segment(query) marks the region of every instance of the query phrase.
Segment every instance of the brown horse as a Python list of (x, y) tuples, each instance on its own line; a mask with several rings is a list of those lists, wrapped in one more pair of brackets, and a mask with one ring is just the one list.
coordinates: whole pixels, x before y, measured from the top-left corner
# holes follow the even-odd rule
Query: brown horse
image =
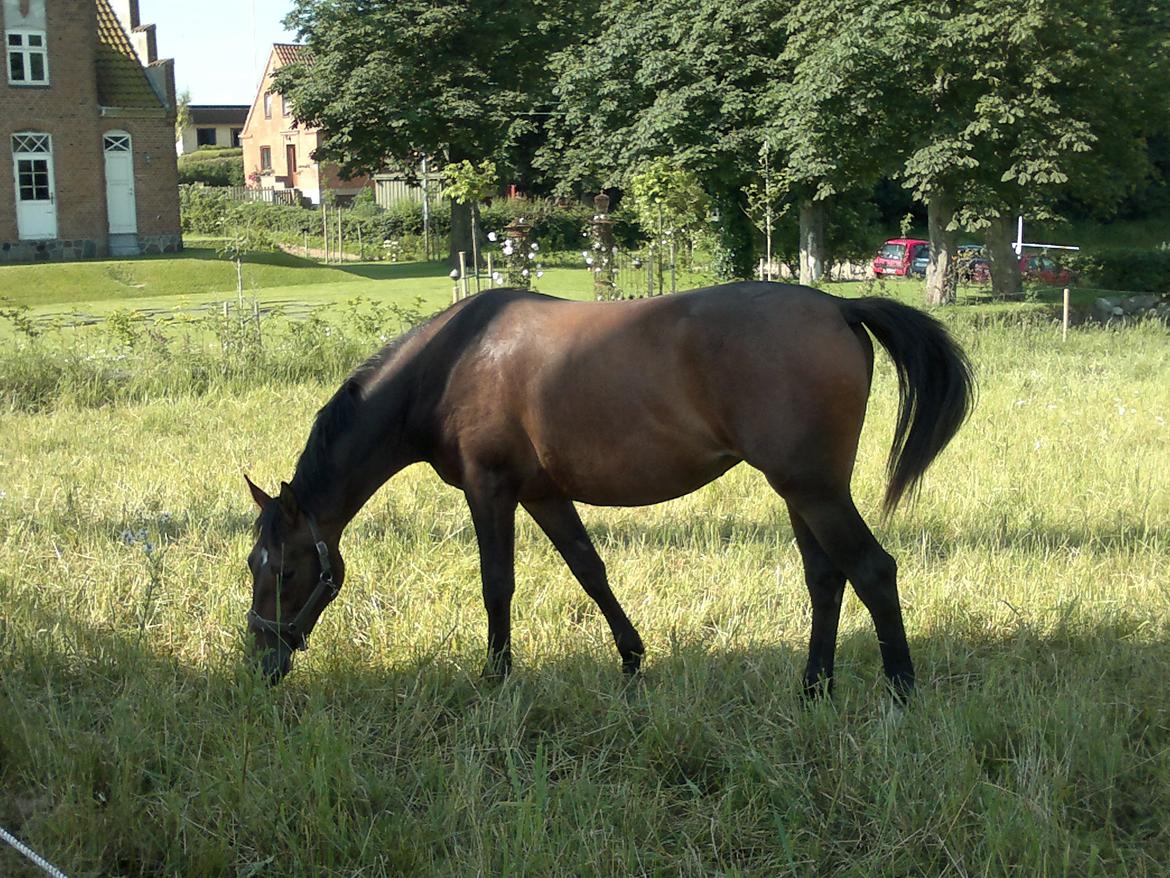
[(515, 290), (495, 290), (458, 303), (391, 344), (354, 372), (318, 414), (292, 480), (273, 498), (248, 481), (260, 510), (255, 546), (248, 560), (254, 583), (249, 625), (265, 673), (273, 683), (281, 678), (344, 578), (339, 542), (345, 527), (380, 486), (409, 463), (427, 461), (445, 482), (464, 491), (477, 537), (488, 630), (486, 675), (505, 675), (510, 667), (510, 607), (514, 589), (514, 520), (517, 504), (527, 509), (608, 621), (626, 672), (637, 671), (644, 643), (616, 598), (572, 501), (619, 506), (654, 504), (692, 492), (743, 461), (760, 470), (787, 505), (811, 595), (812, 623), (805, 687), (809, 692), (830, 688), (843, 587), (847, 578), (873, 617), (888, 680), (899, 695), (913, 689), (914, 673), (903, 626), (894, 561), (877, 542), (852, 502), (850, 483), (872, 378), (873, 350), (867, 328), (891, 355), (899, 378), (900, 406), (889, 462), (885, 509), (891, 511), (957, 431), (972, 405), (973, 379), (965, 356), (938, 321), (912, 308), (884, 298), (840, 299), (806, 287), (751, 282), (730, 284), (668, 297), (608, 303), (573, 302)]

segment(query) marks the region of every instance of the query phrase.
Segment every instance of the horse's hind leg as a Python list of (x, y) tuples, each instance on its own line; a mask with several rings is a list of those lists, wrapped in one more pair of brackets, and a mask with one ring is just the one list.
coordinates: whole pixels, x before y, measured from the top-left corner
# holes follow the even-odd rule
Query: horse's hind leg
[(892, 688), (899, 697), (907, 696), (914, 687), (914, 671), (905, 634), (897, 587), (897, 566), (895, 561), (880, 545), (856, 509), (847, 490), (827, 494), (786, 491), (785, 498), (791, 507), (805, 523), (830, 560), (849, 580), (873, 619), (880, 646), (884, 668)]
[(559, 497), (522, 504), (551, 541), (586, 592), (595, 602), (607, 620), (622, 660), (623, 670), (628, 674), (637, 673), (643, 654), (642, 640), (610, 588), (604, 563), (597, 553), (588, 534), (571, 501)]
[(812, 608), (812, 617), (808, 656), (804, 679), (805, 694), (812, 696), (831, 692), (838, 627), (845, 582), (845, 576), (826, 554), (803, 519), (789, 504), (789, 512), (797, 544), (801, 554)]

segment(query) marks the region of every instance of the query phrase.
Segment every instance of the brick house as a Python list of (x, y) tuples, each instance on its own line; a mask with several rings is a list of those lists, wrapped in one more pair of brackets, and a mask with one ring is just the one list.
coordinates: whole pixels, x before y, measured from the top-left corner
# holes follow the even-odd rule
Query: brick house
[(176, 152), (181, 155), (206, 147), (240, 147), (240, 138), (250, 107), (246, 105), (199, 105), (191, 104), (187, 106), (188, 116), (176, 139)]
[(349, 200), (363, 189), (372, 186), (370, 178), (363, 175), (347, 181), (340, 176), (338, 166), (331, 163), (321, 164), (313, 158), (314, 151), (324, 142), (323, 130), (304, 126), (293, 117), (291, 105), (280, 95), (272, 91), (272, 77), (276, 71), (290, 62), (311, 59), (306, 47), (293, 44), (275, 44), (270, 54), (261, 83), (240, 139), (243, 152), (246, 185), (250, 188), (297, 190), (312, 203), (320, 205), (324, 191), (331, 191), (343, 202)]
[(0, 141), (10, 154), (12, 173), (0, 173), (0, 262), (88, 258), (181, 250), (177, 172), (174, 142), (175, 93), (173, 61), (156, 59), (154, 27), (139, 25), (137, 0), (0, 0), (0, 28), (5, 36), (5, 72), (0, 83)]

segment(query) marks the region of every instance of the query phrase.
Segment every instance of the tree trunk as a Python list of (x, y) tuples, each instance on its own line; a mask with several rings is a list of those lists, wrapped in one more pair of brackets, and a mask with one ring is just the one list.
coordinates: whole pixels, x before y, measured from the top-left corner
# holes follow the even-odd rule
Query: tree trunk
[(824, 276), (826, 264), (825, 255), (826, 248), (825, 235), (825, 201), (806, 200), (801, 202), (799, 210), (800, 260), (800, 284), (810, 284), (818, 282)]
[(715, 257), (715, 273), (721, 280), (747, 279), (753, 275), (754, 261), (754, 227), (742, 206), (742, 194), (738, 189), (713, 191), (712, 199), (719, 213), (718, 230), (719, 236), (718, 247)]
[(452, 201), (451, 206), (451, 229), (449, 259), (450, 267), (458, 269), (458, 252), (465, 251), (465, 264), (470, 271), (474, 271), (477, 256), (480, 268), (484, 267), (484, 247), (487, 242), (486, 235), (479, 220), (479, 204), (464, 204)]
[(1021, 279), (1018, 255), (1011, 245), (1015, 230), (1011, 217), (1001, 215), (993, 218), (985, 234), (985, 243), (990, 261), (990, 269), (993, 297), (1009, 299), (1019, 298), (1021, 290)]
[(957, 297), (957, 252), (955, 231), (948, 229), (954, 217), (953, 201), (945, 190), (932, 193), (928, 201), (928, 232), (930, 243), (930, 253), (926, 273), (926, 301), (928, 305), (953, 304)]
[(459, 269), (459, 251), (466, 252), (466, 264), (471, 265), (472, 242), (472, 205), (452, 201), (451, 204), (449, 264), (452, 269)]

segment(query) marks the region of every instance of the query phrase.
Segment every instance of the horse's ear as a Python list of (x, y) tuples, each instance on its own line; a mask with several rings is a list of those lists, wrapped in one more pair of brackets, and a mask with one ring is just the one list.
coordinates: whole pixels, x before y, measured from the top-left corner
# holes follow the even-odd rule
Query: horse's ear
[(297, 519), (300, 513), (300, 508), (296, 497), (290, 485), (286, 482), (282, 482), (280, 493), (277, 499), (281, 506), (285, 514), (290, 521)]
[(249, 488), (252, 497), (260, 509), (263, 510), (274, 499), (268, 495), (264, 491), (251, 481), (251, 479), (244, 473), (244, 478)]

